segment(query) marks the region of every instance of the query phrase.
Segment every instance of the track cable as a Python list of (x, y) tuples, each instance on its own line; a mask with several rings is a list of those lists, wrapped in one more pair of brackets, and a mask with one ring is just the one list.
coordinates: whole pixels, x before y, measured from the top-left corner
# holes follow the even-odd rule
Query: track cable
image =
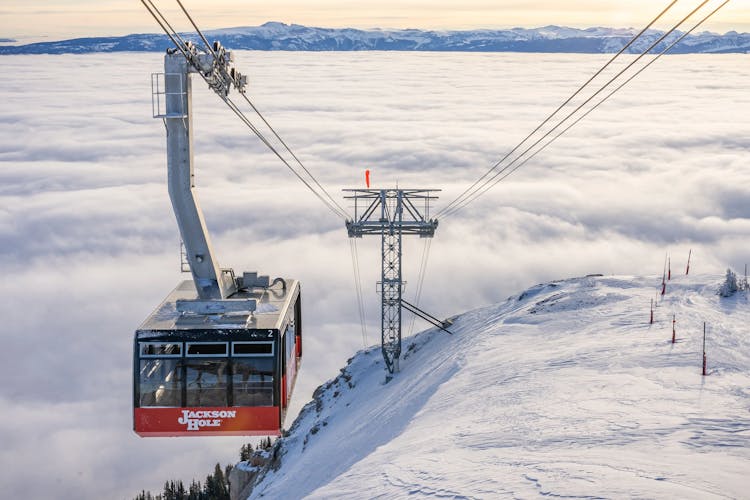
[(662, 17), (676, 4), (678, 0), (674, 0), (664, 9), (645, 27), (638, 33), (593, 75), (556, 109), (548, 116), (530, 133), (477, 180), (455, 199), (445, 207), (438, 214), (448, 210), (473, 188), (489, 175), (528, 140), (545, 125), (590, 84), (597, 77), (618, 58), (631, 46), (651, 27)]
[[(425, 239), (418, 277), (417, 284), (417, 289), (415, 295), (415, 306), (419, 308), (423, 285), (430, 253), (432, 238)], [(416, 314), (412, 314), (412, 318), (410, 324), (408, 332), (408, 337), (412, 334), (416, 318)]]
[(717, 7), (689, 30), (682, 35), (656, 56), (623, 83), (593, 106), (564, 129), (548, 141), (540, 148), (533, 153), (496, 181), (493, 186), (498, 182), (502, 181), (545, 149), (557, 139), (580, 122), (587, 116), (610, 98), (622, 88), (630, 82), (651, 65), (668, 52), (677, 44), (703, 24), (711, 17), (726, 5), (731, 0), (726, 0)]
[[(288, 161), (262, 132), (252, 122), (231, 98), (217, 94), (225, 103), (240, 119), (283, 164), (335, 215), (343, 220), (347, 220), (349, 216), (344, 208), (337, 202), (303, 163), (276, 131), (244, 92), (239, 92), (245, 100), (283, 147), (289, 153), (309, 179), (307, 179)], [(141, 0), (142, 4), (157, 22), (183, 56), (194, 66), (190, 52), (186, 49), (186, 43), (165, 17), (152, 0)], [(217, 59), (217, 55), (202, 32), (180, 0), (176, 0), (178, 4), (213, 57)], [(209, 83), (207, 78), (200, 69), (196, 67), (198, 73), (208, 85)]]
[(366, 319), (360, 269), (358, 254), (358, 250), (355, 238), (349, 238), (350, 248), (352, 258), (352, 262), (354, 274), (355, 288), (357, 297), (357, 301), (363, 345), (364, 350), (368, 347), (368, 342), (366, 324)]
[[(497, 184), (496, 179), (509, 169), (547, 137), (560, 127), (626, 72), (652, 50), (662, 42), (711, 0), (703, 0), (701, 3), (671, 29), (663, 34), (633, 61), (572, 111), (526, 149), (493, 175), (487, 179), (488, 175), (495, 171), (502, 162), (507, 159), (533, 136), (533, 132), (517, 145), (510, 153), (506, 155), (477, 181), (449, 204), (438, 212), (438, 217), (444, 218), (454, 214), (476, 199)], [(660, 13), (649, 25), (650, 26), (660, 18), (674, 5), (674, 1)], [(571, 99), (567, 99), (565, 103), (556, 110), (544, 123), (549, 122), (549, 118), (556, 115)], [(644, 29), (630, 42), (633, 42), (644, 33)], [(605, 67), (617, 58), (613, 57)], [(508, 173), (499, 179), (507, 178)], [(542, 124), (535, 131), (539, 130)], [(580, 93), (580, 88), (576, 93)]]

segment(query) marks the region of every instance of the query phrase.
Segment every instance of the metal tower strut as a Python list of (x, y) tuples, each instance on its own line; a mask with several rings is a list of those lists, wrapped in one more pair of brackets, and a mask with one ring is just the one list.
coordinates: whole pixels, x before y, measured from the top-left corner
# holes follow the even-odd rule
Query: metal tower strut
[(440, 190), (420, 189), (349, 189), (344, 191), (352, 194), (344, 198), (354, 200), (354, 218), (346, 222), (349, 238), (360, 238), (366, 235), (381, 235), (382, 279), (378, 283), (381, 295), (381, 349), (389, 373), (397, 372), (401, 350), (401, 316), (403, 283), (402, 278), (402, 235), (417, 235), (422, 238), (432, 238), (438, 225), (438, 220), (429, 218), (429, 202), (438, 198), (430, 194)]

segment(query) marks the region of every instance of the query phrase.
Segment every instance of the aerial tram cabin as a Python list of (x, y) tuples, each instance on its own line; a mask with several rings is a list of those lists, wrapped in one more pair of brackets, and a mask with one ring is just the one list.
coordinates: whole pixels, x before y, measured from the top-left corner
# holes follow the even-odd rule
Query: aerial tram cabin
[(237, 277), (232, 269), (220, 267), (214, 253), (194, 188), (191, 74), (199, 74), (214, 91), (225, 99), (232, 87), (244, 92), (247, 79), (234, 68), (232, 55), (217, 43), (208, 51), (202, 51), (188, 41), (165, 54), (165, 72), (152, 77), (154, 118), (163, 119), (166, 129), (168, 191), (185, 250), (183, 255), (193, 279), (181, 283), (135, 331), (133, 365), (133, 428), (139, 436), (258, 435), (280, 435), (302, 355), (301, 302), (300, 283), (293, 279), (274, 279), (248, 271)]
[(196, 292), (192, 280), (181, 283), (135, 332), (134, 347), (134, 431), (141, 436), (234, 435), (279, 435), (295, 382), (302, 353), (301, 304), (299, 283), (294, 280), (277, 280), (271, 287), (251, 287), (238, 293), (241, 298), (252, 298), (258, 302), (255, 312), (197, 313), (185, 313), (178, 310), (181, 301), (195, 299)]

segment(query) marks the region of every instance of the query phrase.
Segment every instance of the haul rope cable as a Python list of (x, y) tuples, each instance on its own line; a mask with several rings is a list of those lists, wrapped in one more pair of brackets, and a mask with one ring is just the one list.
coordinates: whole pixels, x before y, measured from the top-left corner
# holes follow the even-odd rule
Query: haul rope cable
[[(417, 282), (417, 286), (414, 305), (419, 308), (425, 275), (431, 247), (432, 238), (427, 238), (424, 245)], [(413, 314), (407, 336), (412, 334), (416, 318), (416, 314)]]
[(591, 96), (578, 106), (574, 110), (561, 120), (551, 129), (489, 179), (484, 182), (470, 195), (464, 198), (459, 204), (455, 205), (449, 210), (443, 210), (443, 219), (448, 216), (452, 215), (482, 195), (497, 184), (496, 178), (503, 174), (509, 168), (520, 160), (525, 155), (561, 126), (614, 82), (634, 65), (644, 57), (660, 43), (679, 28), (683, 24), (698, 11), (704, 7), (710, 0), (703, 0), (701, 3), (671, 29), (654, 42), (641, 54)]
[[(432, 238), (425, 239), (417, 282), (417, 288), (415, 294), (414, 305), (419, 308), (423, 286), (431, 246)], [(412, 319), (408, 333), (411, 336), (416, 318), (416, 315), (412, 315)]]
[(728, 3), (731, 0), (726, 0), (700, 21), (696, 25), (673, 42), (653, 59), (600, 101), (578, 118), (571, 124), (548, 141), (540, 148), (517, 165), (510, 171), (497, 180), (495, 184), (506, 178), (537, 155), (558, 138), (576, 125), (593, 111), (615, 94), (619, 90), (631, 81), (652, 64), (700, 26)]
[[(655, 42), (635, 60), (602, 87), (563, 119), (555, 126), (505, 166), (488, 180), (483, 183), (468, 196), (463, 199), (458, 205), (454, 205), (450, 210), (443, 210), (442, 219), (459, 211), (471, 202), (475, 200), (497, 184), (501, 180), (507, 177), (509, 173), (503, 176), (499, 180), (495, 180), (543, 140), (556, 130), (594, 98), (603, 91), (617, 79), (666, 38), (671, 34), (688, 19), (704, 6), (710, 0), (705, 0), (687, 16)], [(511, 170), (510, 174), (518, 168), (517, 167)]]
[[(310, 178), (314, 184), (318, 186), (324, 195), (320, 194), (279, 152), (263, 134), (228, 96), (219, 96), (243, 122), (295, 175), (306, 187), (338, 217), (347, 220), (348, 216), (346, 212), (325, 189), (308, 169), (304, 165), (263, 116), (244, 93), (240, 92), (253, 109)], [(192, 65), (198, 69), (196, 65), (192, 60), (191, 53), (185, 48), (187, 44), (179, 35), (151, 0), (140, 0), (144, 6), (154, 18), (177, 48), (188, 61)], [(200, 37), (206, 45), (212, 56), (216, 59), (217, 55), (180, 1), (176, 0)], [(209, 83), (202, 71), (198, 71), (202, 78)]]
[(210, 44), (196, 24), (189, 13), (180, 0), (175, 0), (180, 7), (190, 22), (193, 26), (195, 30), (202, 40), (206, 46), (209, 52), (217, 59), (218, 56)]
[(495, 163), (493, 167), (484, 174), (468, 188), (455, 199), (440, 211), (439, 210), (438, 215), (446, 211), (474, 187), (478, 184), (519, 148), (547, 123), (568, 104), (586, 87), (598, 76), (627, 50), (633, 44), (652, 26), (677, 3), (678, 0), (673, 0), (670, 4), (624, 46), (615, 55), (581, 86), (540, 124), (500, 160)]
[(345, 208), (344, 210), (308, 170), (294, 153), (271, 125), (260, 112), (247, 96), (244, 91), (240, 93), (255, 112), (271, 131), (274, 135), (289, 152), (302, 169), (312, 178), (315, 183), (335, 205), (344, 216), (345, 220), (347, 218)]
[[(186, 59), (190, 61), (190, 55), (184, 48), (187, 44), (172, 27), (151, 0), (141, 0), (141, 2), (160, 26), (173, 43), (181, 52)], [(175, 36), (179, 39), (180, 43), (175, 40)], [(166, 29), (168, 25), (169, 29)], [(159, 16), (156, 15), (157, 12)]]
[(361, 283), (361, 278), (357, 247), (355, 238), (347, 238), (349, 239), (354, 275), (355, 285), (360, 322), (363, 344), (363, 348), (368, 348), (364, 302)]
[(364, 342), (365, 349), (369, 344), (366, 322), (366, 310), (363, 290), (358, 252), (358, 248), (356, 239), (352, 238), (355, 254), (355, 260), (357, 268), (358, 293), (358, 297), (361, 305), (361, 324), (363, 332)]
[[(289, 163), (253, 124), (246, 116), (228, 96), (219, 96), (230, 108), (258, 137), (297, 177), (309, 190), (335, 214), (341, 218), (347, 220), (346, 214), (342, 212), (335, 207), (335, 201), (329, 202), (311, 186), (309, 182), (302, 177), (299, 172), (292, 167)], [(310, 174), (311, 178), (315, 178)]]
[[(561, 126), (595, 97), (604, 90), (648, 53), (657, 45), (673, 32), (699, 9), (710, 0), (705, 0), (684, 19), (661, 37), (641, 54), (637, 59), (633, 61), (586, 100), (537, 140), (529, 147), (520, 154), (489, 179), (484, 182), (471, 193), (458, 203), (448, 210), (443, 209), (443, 218), (444, 218), (457, 212), (483, 194), (492, 187), (499, 181), (493, 182), (497, 177), (501, 175), (543, 140)], [(505, 174), (501, 179), (507, 177)]]

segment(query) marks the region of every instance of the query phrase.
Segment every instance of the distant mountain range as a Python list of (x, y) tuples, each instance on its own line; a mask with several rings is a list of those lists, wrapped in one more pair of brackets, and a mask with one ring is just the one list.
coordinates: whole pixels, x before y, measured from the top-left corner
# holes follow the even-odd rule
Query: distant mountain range
[[(518, 28), (504, 30), (426, 31), (415, 29), (394, 30), (376, 29), (369, 30), (320, 28), (274, 22), (269, 22), (257, 27), (243, 27), (206, 31), (207, 37), (233, 49), (251, 50), (308, 51), (445, 51), (468, 52), (535, 52), (558, 53), (611, 53), (620, 50), (638, 31), (633, 29), (595, 28), (581, 29), (553, 26), (532, 29)], [(154, 34), (133, 34), (128, 36), (87, 38), (19, 45), (0, 45), (0, 54), (51, 54), (134, 51), (163, 51), (172, 45), (167, 36)], [(690, 35), (672, 49), (672, 53), (750, 53), (750, 33), (731, 32), (723, 34), (704, 32)], [(663, 31), (651, 30), (628, 50), (632, 53), (641, 53), (662, 35)], [(660, 51), (682, 34), (675, 32), (654, 50)]]

